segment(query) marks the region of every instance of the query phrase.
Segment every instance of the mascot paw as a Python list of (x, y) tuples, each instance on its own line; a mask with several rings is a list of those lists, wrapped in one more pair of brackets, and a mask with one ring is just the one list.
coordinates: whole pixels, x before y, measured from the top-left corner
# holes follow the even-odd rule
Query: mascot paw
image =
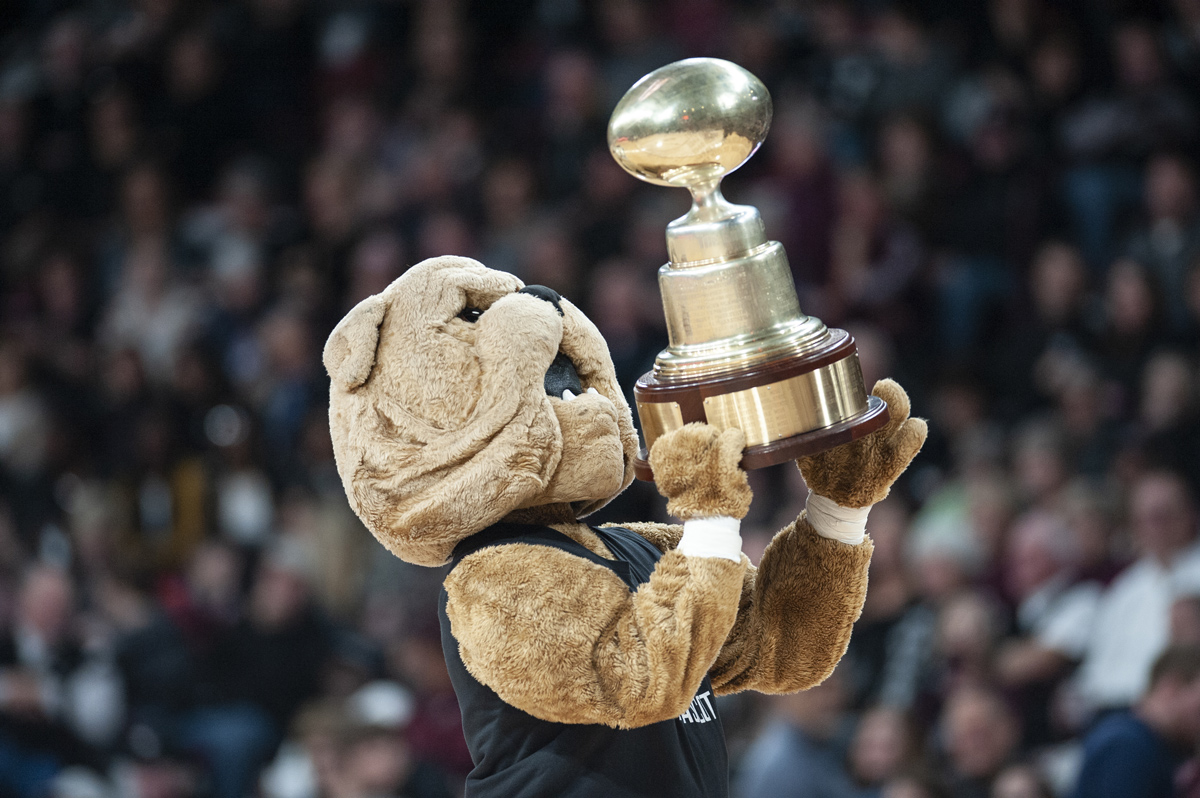
[(863, 438), (818, 454), (800, 458), (798, 463), (806, 483), (813, 492), (847, 508), (862, 508), (871, 506), (886, 497), (892, 485), (919, 451), (928, 433), (925, 420), (909, 418), (910, 406), (908, 396), (901, 386), (892, 380), (884, 379), (876, 383), (872, 393), (887, 402), (891, 418), (885, 427)]
[(739, 466), (745, 442), (743, 431), (733, 428), (722, 431), (704, 423), (691, 423), (658, 438), (650, 453), (650, 462), (658, 489), (668, 500), (668, 513), (683, 520), (724, 516), (741, 519), (748, 511), (752, 496), (745, 473)]

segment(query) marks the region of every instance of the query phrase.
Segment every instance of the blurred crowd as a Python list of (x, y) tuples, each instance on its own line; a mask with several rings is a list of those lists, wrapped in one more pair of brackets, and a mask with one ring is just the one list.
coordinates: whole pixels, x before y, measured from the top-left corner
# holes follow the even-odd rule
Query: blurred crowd
[[(612, 162), (603, 135), (611, 107), (640, 75), (682, 56), (731, 58), (764, 79), (775, 99), (774, 125), (761, 153), (725, 182), (729, 199), (761, 208), (770, 236), (784, 242), (804, 310), (855, 334), (867, 379), (895, 376), (932, 427), (924, 452), (868, 524), (876, 546), (867, 603), (842, 666), (822, 687), (790, 697), (739, 696), (720, 700), (739, 798), (1036, 798), (1059, 795), (1200, 796), (1200, 545), (1197, 540), (1200, 445), (1200, 0), (665, 0), (10, 0), (0, 3), (0, 797), (433, 798), (457, 794), (470, 765), (440, 649), (434, 606), (441, 574), (403, 565), (377, 545), (349, 511), (332, 459), (320, 349), (334, 322), (424, 257), (460, 253), (555, 289), (584, 308), (607, 338), (623, 384), (630, 387), (666, 343), (654, 272), (666, 260), (664, 225), (687, 209), (687, 192), (642, 185)], [(793, 466), (752, 473), (757, 498), (743, 531), (753, 559), (807, 495)], [(604, 521), (663, 517), (654, 488), (638, 483), (600, 515)]]

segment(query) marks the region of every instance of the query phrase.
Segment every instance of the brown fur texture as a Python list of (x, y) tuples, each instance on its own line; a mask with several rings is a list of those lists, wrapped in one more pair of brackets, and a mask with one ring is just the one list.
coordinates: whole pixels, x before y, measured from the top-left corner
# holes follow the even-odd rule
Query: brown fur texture
[[(337, 465), (352, 507), (380, 542), (409, 563), (441, 565), (460, 541), (500, 520), (553, 526), (594, 552), (611, 558), (601, 540), (578, 519), (609, 501), (630, 483), (637, 437), (605, 343), (593, 324), (565, 299), (561, 317), (551, 303), (519, 292), (521, 281), (465, 258), (445, 257), (419, 263), (380, 294), (360, 302), (336, 327), (325, 348), (324, 361), (331, 378), (330, 421)], [(802, 689), (823, 680), (841, 657), (863, 602), (871, 545), (848, 546), (818, 537), (802, 516), (775, 537), (757, 570), (745, 560), (687, 557), (677, 552), (679, 525), (622, 523), (665, 552), (650, 580), (633, 592), (607, 568), (555, 548), (505, 543), (467, 556), (446, 578), (447, 613), (464, 662), (473, 675), (513, 705), (546, 720), (634, 727), (677, 716), (686, 709), (706, 672), (719, 692), (753, 689), (774, 692)], [(741, 433), (690, 425), (657, 441), (650, 459), (671, 512), (682, 518), (744, 516), (752, 495), (740, 468)], [(899, 386), (884, 380), (875, 389), (892, 407), (892, 422), (875, 435), (800, 462), (807, 482), (819, 493), (849, 507), (881, 499), (924, 440), (924, 422), (908, 419), (908, 402)], [(570, 357), (587, 392), (570, 402), (544, 394), (546, 368), (559, 352)], [(484, 311), (474, 323), (458, 317), (466, 306)]]
[(722, 516), (744, 519), (752, 498), (746, 474), (739, 466), (745, 442), (744, 433), (735, 427), (721, 431), (707, 424), (691, 423), (661, 436), (654, 444), (650, 453), (650, 462), (658, 489), (668, 500), (667, 510), (670, 514), (684, 520)]
[(737, 620), (710, 673), (714, 689), (718, 695), (749, 689), (769, 693), (784, 693), (807, 689), (823, 681), (833, 671), (848, 646), (853, 625), (861, 612), (867, 589), (867, 572), (873, 548), (869, 539), (856, 546), (851, 546), (818, 536), (803, 516), (778, 533), (766, 549), (758, 567), (746, 569)]
[(868, 507), (886, 498), (893, 483), (908, 466), (923, 444), (927, 435), (927, 423), (922, 419), (910, 417), (910, 403), (906, 392), (894, 380), (884, 379), (876, 383), (872, 393), (887, 402), (891, 419), (884, 428), (855, 442), (814, 455), (801, 458), (797, 461), (806, 483), (814, 492), (848, 508)]
[(473, 676), (496, 691), (506, 702), (544, 720), (568, 723), (598, 723), (621, 728), (636, 727), (676, 717), (686, 710), (734, 623), (746, 564), (711, 558), (688, 558), (674, 551), (663, 556), (650, 579), (634, 593), (609, 569), (557, 549), (529, 544), (509, 544), (479, 551), (465, 558), (447, 577), (448, 613), (464, 664)]

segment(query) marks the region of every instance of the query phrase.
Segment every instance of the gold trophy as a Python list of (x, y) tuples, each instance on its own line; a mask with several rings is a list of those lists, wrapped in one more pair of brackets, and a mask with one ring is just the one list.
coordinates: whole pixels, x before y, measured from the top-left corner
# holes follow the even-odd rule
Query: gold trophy
[(801, 312), (783, 245), (768, 240), (757, 208), (731, 204), (721, 195), (720, 179), (744, 164), (766, 139), (773, 107), (765, 86), (752, 74), (729, 61), (697, 57), (669, 64), (639, 79), (617, 104), (608, 126), (608, 145), (616, 161), (634, 176), (657, 185), (687, 187), (694, 198), (690, 212), (666, 226), (669, 261), (658, 272), (670, 344), (633, 389), (646, 445), (634, 466), (639, 479), (653, 479), (646, 454), (658, 437), (689, 422), (703, 421), (720, 428), (739, 427), (747, 436), (742, 467), (760, 468), (831, 448), (882, 428), (888, 420), (887, 404), (867, 393), (853, 337)]

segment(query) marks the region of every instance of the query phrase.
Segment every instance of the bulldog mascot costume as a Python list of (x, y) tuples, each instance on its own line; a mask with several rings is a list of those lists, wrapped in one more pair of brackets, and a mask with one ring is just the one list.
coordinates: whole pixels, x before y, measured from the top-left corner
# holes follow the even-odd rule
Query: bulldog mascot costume
[(726, 746), (714, 697), (745, 690), (782, 694), (807, 689), (826, 679), (844, 653), (865, 597), (872, 543), (863, 537), (867, 510), (885, 496), (926, 439), (926, 422), (910, 417), (907, 396), (897, 383), (883, 379), (873, 390), (891, 409), (887, 427), (853, 442), (797, 462), (811, 491), (805, 512), (775, 535), (756, 569), (741, 552), (740, 525), (752, 498), (740, 461), (744, 440), (741, 431), (691, 423), (658, 439), (649, 455), (657, 486), (680, 525), (640, 522), (593, 527), (583, 520), (630, 485), (638, 440), (606, 343), (584, 313), (556, 293), (462, 257), (439, 257), (417, 264), (381, 293), (363, 300), (336, 326), (323, 351), (331, 385), (330, 422), (338, 469), (352, 508), (381, 543), (406, 562), (432, 567), (450, 565), (439, 601), (443, 645), (475, 767), (466, 784), (469, 798), (727, 796)]

